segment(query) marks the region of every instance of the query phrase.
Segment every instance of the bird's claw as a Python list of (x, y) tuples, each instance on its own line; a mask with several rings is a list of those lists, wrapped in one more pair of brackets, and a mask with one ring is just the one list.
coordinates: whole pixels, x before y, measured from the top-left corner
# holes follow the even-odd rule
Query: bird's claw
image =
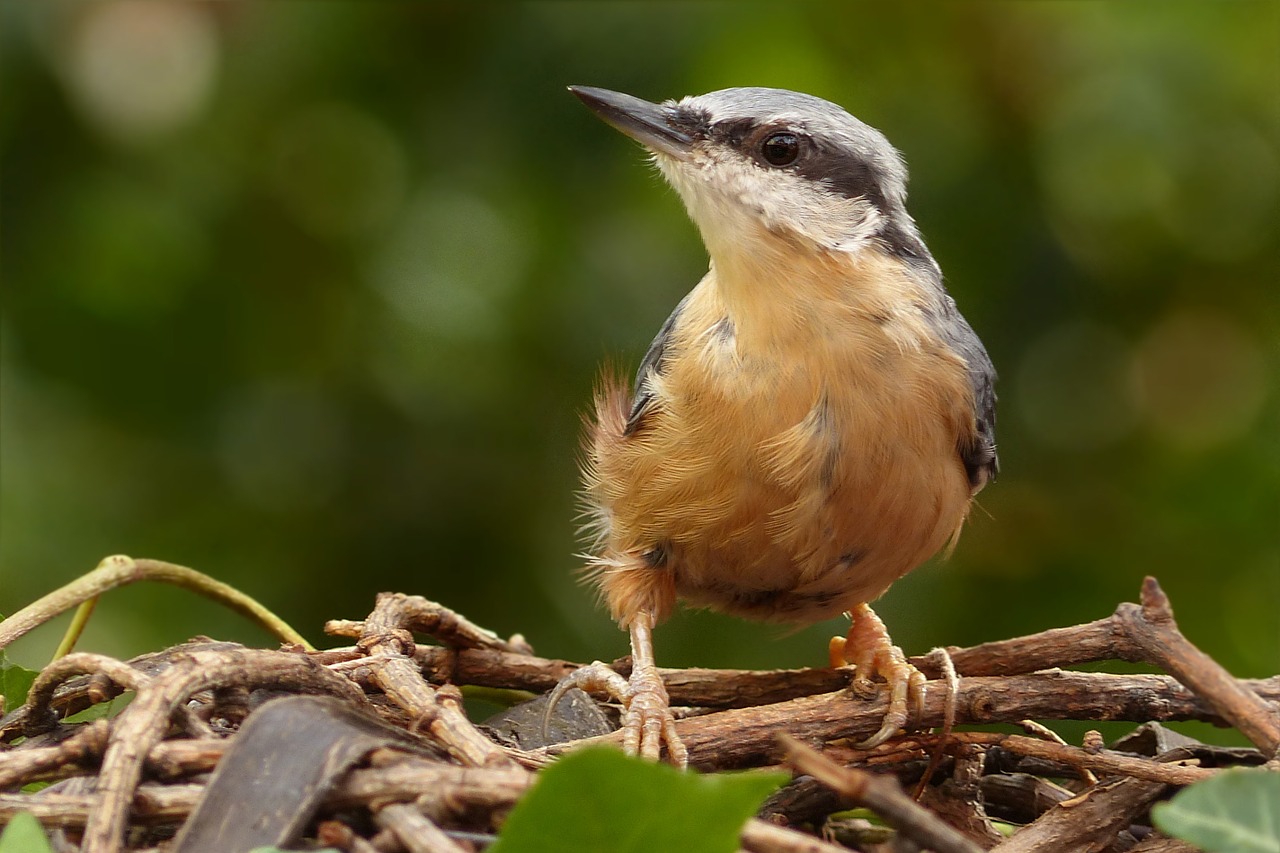
[(662, 744), (666, 744), (668, 758), (673, 765), (682, 768), (687, 766), (688, 752), (675, 729), (675, 719), (670, 709), (668, 694), (656, 669), (636, 667), (628, 681), (604, 663), (596, 661), (576, 670), (557, 684), (550, 694), (543, 720), (544, 737), (554, 709), (567, 691), (575, 687), (588, 691), (603, 691), (624, 706), (621, 724), (624, 752), (654, 761), (660, 760)]
[(626, 753), (654, 761), (659, 760), (662, 744), (666, 744), (670, 763), (682, 768), (687, 766), (688, 752), (675, 729), (675, 720), (671, 711), (667, 691), (657, 671), (652, 669), (635, 669), (632, 674), (625, 696), (625, 711), (622, 718), (623, 748)]
[(623, 701), (628, 687), (626, 680), (616, 672), (600, 661), (595, 661), (589, 665), (578, 668), (559, 681), (549, 694), (543, 711), (542, 726), (542, 736), (544, 741), (550, 742), (550, 727), (555, 710), (569, 690), (576, 688), (589, 692), (594, 691), (603, 691), (619, 701)]
[(865, 603), (853, 611), (853, 623), (844, 641), (833, 640), (831, 651), (833, 665), (851, 664), (856, 668), (852, 689), (861, 695), (868, 696), (877, 692), (871, 680), (876, 676), (883, 678), (890, 688), (890, 703), (880, 729), (868, 738), (854, 745), (860, 749), (871, 749), (887, 741), (907, 725), (911, 707), (918, 713), (923, 708), (925, 676), (907, 660), (900, 647), (894, 645), (883, 623)]

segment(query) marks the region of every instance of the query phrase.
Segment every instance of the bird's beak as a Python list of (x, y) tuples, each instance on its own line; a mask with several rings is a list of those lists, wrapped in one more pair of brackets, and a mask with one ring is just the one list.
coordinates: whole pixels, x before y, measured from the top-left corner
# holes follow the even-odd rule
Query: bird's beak
[(598, 88), (581, 86), (569, 86), (569, 90), (604, 121), (651, 150), (682, 160), (687, 157), (694, 138), (671, 123), (672, 112), (667, 108), (626, 94)]

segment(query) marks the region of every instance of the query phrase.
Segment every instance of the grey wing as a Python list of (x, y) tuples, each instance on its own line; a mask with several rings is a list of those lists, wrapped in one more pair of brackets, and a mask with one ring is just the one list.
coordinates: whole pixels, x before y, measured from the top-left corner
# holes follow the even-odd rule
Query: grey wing
[(996, 395), (994, 389), (996, 373), (984, 349), (979, 341), (977, 354), (980, 358), (968, 359), (968, 372), (975, 396), (976, 433), (973, 440), (961, 443), (960, 450), (972, 488), (976, 491), (988, 482), (995, 479), (1000, 471), (995, 439), (995, 415)]
[(640, 427), (643, 417), (651, 405), (654, 397), (652, 386), (652, 377), (662, 372), (664, 361), (673, 331), (691, 294), (683, 298), (663, 324), (644, 355), (636, 374), (632, 403), (624, 430), (624, 436), (631, 435)]
[(974, 492), (996, 477), (999, 469), (995, 438), (996, 398), (994, 387), (996, 372), (982, 342), (958, 310), (952, 298), (945, 292), (942, 296), (938, 330), (954, 352), (961, 356), (966, 364), (975, 404), (975, 435), (961, 438), (958, 449)]

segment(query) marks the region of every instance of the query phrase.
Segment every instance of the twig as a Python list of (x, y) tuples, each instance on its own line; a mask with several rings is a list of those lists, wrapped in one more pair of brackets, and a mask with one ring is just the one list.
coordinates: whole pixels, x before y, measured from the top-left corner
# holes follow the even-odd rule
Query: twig
[(993, 849), (990, 853), (1043, 853), (1047, 851), (1101, 850), (1110, 848), (1110, 841), (1167, 790), (1167, 786), (1160, 782), (1129, 778), (1109, 785), (1105, 784), (1055, 806), (1039, 818)]
[[(1141, 661), (1142, 653), (1118, 625), (1116, 615), (1081, 625), (1051, 629), (1027, 636), (986, 643), (967, 648), (946, 647), (954, 665), (961, 676), (1007, 676), (1104, 660)], [(909, 658), (913, 665), (932, 677), (936, 677), (940, 671), (936, 663), (927, 656)]]
[(927, 656), (941, 661), (941, 668), (947, 691), (943, 709), (943, 718), (938, 745), (931, 755), (929, 764), (912, 793), (912, 799), (918, 801), (941, 762), (943, 754), (942, 747), (946, 742), (954, 727), (956, 716), (956, 700), (959, 689), (959, 680), (957, 672), (948, 652), (942, 648), (935, 648)]
[[(6, 824), (17, 814), (24, 811), (32, 813), (44, 826), (77, 829), (85, 826), (99, 803), (98, 794), (62, 794), (41, 792), (33, 795), (0, 794), (0, 824)], [(191, 784), (179, 785), (152, 785), (139, 786), (131, 806), (131, 818), (139, 824), (170, 823), (182, 820), (191, 813), (203, 792), (203, 786)]]
[(412, 756), (397, 756), (392, 763), (379, 763), (372, 767), (353, 770), (327, 801), (327, 807), (338, 809), (389, 801), (412, 802), (433, 820), (440, 822), (450, 816), (461, 821), (471, 813), (489, 814), (510, 808), (533, 783), (535, 776), (516, 766), (493, 768), (461, 767)]
[(378, 825), (392, 832), (409, 853), (465, 853), (464, 849), (449, 837), (438, 827), (419, 812), (414, 806), (407, 804), (394, 804), (384, 807), (375, 813), (374, 818)]
[(423, 611), (420, 597), (384, 593), (379, 595), (374, 610), (363, 624), (360, 646), (371, 655), (370, 670), (372, 679), (391, 700), (410, 714), (417, 726), (425, 726), (435, 739), (467, 766), (515, 766), (503, 750), (479, 732), (466, 716), (461, 707), (461, 694), (452, 685), (436, 689), (425, 682), (411, 656), (415, 648), (409, 625), (418, 624)]
[(952, 735), (957, 742), (999, 746), (1015, 754), (1058, 762), (1075, 768), (1181, 786), (1192, 784), (1215, 775), (1215, 770), (1130, 756), (1112, 752), (1094, 753), (1072, 745), (1022, 736), (980, 732), (966, 732)]
[(0, 752), (0, 790), (67, 775), (68, 768), (80, 770), (83, 764), (97, 761), (106, 747), (109, 724), (104, 720), (98, 720), (81, 728), (73, 735), (55, 746)]
[(1143, 584), (1140, 607), (1132, 604), (1122, 604), (1115, 613), (1128, 635), (1142, 652), (1146, 661), (1160, 667), (1209, 703), (1268, 757), (1280, 755), (1280, 711), (1270, 707), (1219, 664), (1192, 644), (1178, 630), (1169, 600), (1154, 577), (1146, 577)]
[(749, 853), (849, 853), (847, 848), (829, 843), (813, 836), (791, 829), (775, 825), (763, 820), (753, 818), (744, 826), (741, 836), (742, 848)]
[[(74, 653), (59, 658), (49, 665), (36, 677), (28, 694), (25, 730), (28, 736), (51, 729), (57, 722), (50, 706), (57, 687), (70, 678), (84, 674), (99, 674), (108, 678), (123, 689), (138, 691), (151, 681), (148, 676), (127, 664), (106, 656), (89, 653)], [(207, 723), (197, 717), (190, 709), (183, 707), (175, 710), (186, 731), (191, 737), (207, 737), (213, 734)]]
[(798, 772), (810, 775), (827, 785), (852, 803), (870, 808), (905, 836), (936, 853), (982, 853), (982, 848), (948, 826), (905, 794), (894, 779), (853, 768), (842, 767), (793, 738), (783, 735), (781, 739), (788, 754), (788, 761)]
[[(717, 708), (747, 707), (838, 690), (848, 686), (852, 679), (852, 668), (799, 669), (760, 671), (689, 668), (691, 669), (659, 669), (673, 704)], [(582, 664), (521, 654), (480, 649), (454, 650), (435, 646), (417, 645), (413, 657), (432, 683), (449, 683), (526, 690), (538, 693), (549, 691)], [(630, 672), (629, 659), (614, 662), (613, 668), (625, 676)], [(602, 692), (597, 699), (612, 698)]]
[[(104, 672), (94, 670), (88, 674), (74, 677), (57, 686), (47, 704), (60, 716), (65, 717), (96, 704), (113, 699), (126, 689)], [(217, 642), (204, 639), (180, 644), (161, 651), (142, 654), (123, 663), (146, 677), (152, 677), (168, 669), (175, 660), (186, 660), (191, 653), (210, 651), (245, 650), (244, 646), (235, 643)], [(27, 703), (0, 719), (0, 740), (7, 741), (26, 730), (32, 708), (30, 692)], [(40, 711), (43, 716), (48, 720), (48, 713)], [(129, 676), (125, 673), (121, 680)]]
[[(1029, 719), (1018, 721), (1018, 724), (1030, 735), (1042, 741), (1046, 741), (1064, 746), (1068, 745), (1066, 741), (1054, 731), (1036, 721)], [(1098, 780), (1089, 769), (1080, 767), (1080, 778), (1087, 785), (1092, 786), (1097, 784)]]
[[(386, 596), (395, 596), (395, 609), (402, 628), (435, 637), (442, 645), (456, 649), (485, 649), (524, 655), (532, 654), (532, 648), (519, 634), (505, 641), (494, 632), (479, 626), (451, 609), (423, 597), (393, 593), (383, 593), (378, 600), (380, 605)], [(325, 634), (358, 638), (366, 636), (370, 630), (366, 623), (344, 620), (331, 620), (325, 624)]]
[(0, 622), (0, 648), (6, 647), (15, 640), (65, 611), (116, 587), (143, 580), (167, 582), (186, 588), (212, 599), (244, 615), (284, 642), (298, 645), (308, 650), (314, 649), (306, 639), (273, 613), (237, 589), (192, 569), (161, 561), (117, 555), (103, 559), (96, 568), (32, 603)]

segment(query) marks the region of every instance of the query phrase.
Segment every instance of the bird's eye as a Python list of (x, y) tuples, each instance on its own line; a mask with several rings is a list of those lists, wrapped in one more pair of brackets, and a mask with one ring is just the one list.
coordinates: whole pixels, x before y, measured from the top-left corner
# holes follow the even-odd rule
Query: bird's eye
[(764, 139), (760, 151), (765, 161), (774, 166), (780, 167), (789, 165), (796, 160), (800, 152), (800, 140), (795, 134), (787, 132), (778, 132), (770, 135)]

